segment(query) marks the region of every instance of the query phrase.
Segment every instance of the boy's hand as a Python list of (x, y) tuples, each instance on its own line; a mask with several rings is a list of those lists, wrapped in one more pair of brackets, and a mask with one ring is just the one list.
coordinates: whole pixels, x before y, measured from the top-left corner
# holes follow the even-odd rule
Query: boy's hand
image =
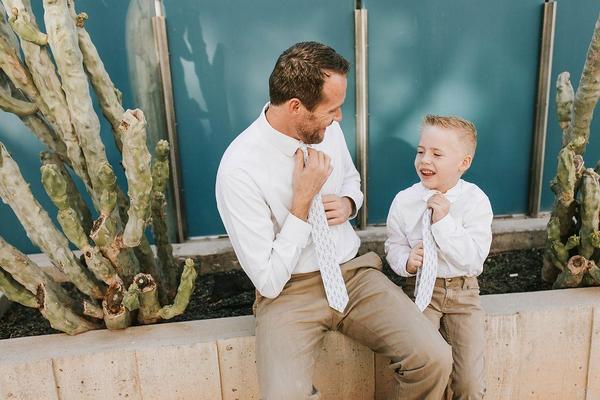
[(411, 274), (416, 274), (418, 269), (422, 266), (424, 253), (422, 240), (413, 248), (412, 248), (407, 261), (406, 267), (406, 271)]
[(436, 223), (447, 215), (449, 211), (450, 207), (450, 203), (447, 199), (443, 194), (436, 194), (429, 198), (427, 203), (427, 207), (433, 209), (432, 216), (432, 224)]

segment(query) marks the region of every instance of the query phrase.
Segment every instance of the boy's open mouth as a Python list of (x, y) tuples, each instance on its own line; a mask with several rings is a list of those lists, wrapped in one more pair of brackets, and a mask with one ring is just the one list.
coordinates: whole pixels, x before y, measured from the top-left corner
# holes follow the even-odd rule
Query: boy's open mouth
[(431, 170), (427, 169), (421, 169), (420, 172), (423, 176), (431, 176), (435, 175), (435, 172)]

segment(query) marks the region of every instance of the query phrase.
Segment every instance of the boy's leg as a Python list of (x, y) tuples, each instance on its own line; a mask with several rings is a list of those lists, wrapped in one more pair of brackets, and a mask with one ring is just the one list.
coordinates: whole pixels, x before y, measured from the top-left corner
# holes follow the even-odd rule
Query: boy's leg
[(462, 288), (449, 288), (441, 324), (441, 332), (452, 348), (454, 363), (451, 379), (451, 387), (453, 394), (453, 399), (482, 399), (484, 394), (484, 383), (485, 313), (480, 303), (479, 290), (476, 278), (466, 278)]
[(344, 319), (340, 321), (338, 328), (341, 332), (379, 353), (391, 358), (396, 380), (399, 382), (396, 399), (441, 399), (452, 367), (451, 349), (437, 331), (399, 287), (392, 282), (379, 270), (381, 262), (376, 255), (370, 253), (344, 265), (343, 272), (350, 298)]
[(333, 310), (329, 307), (323, 291), (319, 273), (299, 277), (293, 277), (276, 299), (258, 298), (255, 311), (256, 317), (256, 355), (258, 379), (262, 400), (279, 400), (284, 399), (295, 400), (318, 399), (321, 395), (313, 388), (312, 379), (315, 360), (319, 346), (326, 332), (330, 330)]

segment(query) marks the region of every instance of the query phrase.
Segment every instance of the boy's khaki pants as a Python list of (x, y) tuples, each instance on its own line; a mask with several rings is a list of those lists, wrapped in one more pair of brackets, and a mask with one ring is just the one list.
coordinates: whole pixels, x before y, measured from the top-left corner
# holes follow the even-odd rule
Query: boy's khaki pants
[[(484, 384), (485, 312), (481, 306), (479, 294), (479, 286), (476, 277), (459, 277), (455, 278), (437, 278), (434, 289), (431, 302), (423, 313), (433, 324), (451, 346), (454, 363), (447, 398), (456, 399), (482, 399), (484, 394)], [(414, 299), (415, 278), (408, 278), (404, 287), (405, 292)]]
[(291, 400), (320, 399), (319, 392), (313, 387), (312, 378), (317, 351), (326, 331), (337, 330), (373, 350), (390, 358), (395, 377), (398, 382), (395, 399), (441, 399), (452, 367), (451, 349), (438, 332), (405, 294), (381, 272), (381, 259), (374, 253), (369, 253), (341, 265), (349, 296), (349, 302), (343, 314), (331, 309), (327, 302), (319, 272), (293, 275), (279, 296), (274, 299), (265, 298), (258, 295), (255, 305), (256, 325), (256, 352), (258, 377), (262, 400)]

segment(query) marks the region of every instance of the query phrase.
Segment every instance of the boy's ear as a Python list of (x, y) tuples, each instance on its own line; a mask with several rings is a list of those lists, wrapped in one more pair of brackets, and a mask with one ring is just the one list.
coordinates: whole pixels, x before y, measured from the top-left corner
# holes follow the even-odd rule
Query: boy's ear
[(459, 168), (462, 173), (463, 173), (468, 170), (471, 165), (473, 157), (469, 154), (468, 154), (466, 155), (465, 155)]

